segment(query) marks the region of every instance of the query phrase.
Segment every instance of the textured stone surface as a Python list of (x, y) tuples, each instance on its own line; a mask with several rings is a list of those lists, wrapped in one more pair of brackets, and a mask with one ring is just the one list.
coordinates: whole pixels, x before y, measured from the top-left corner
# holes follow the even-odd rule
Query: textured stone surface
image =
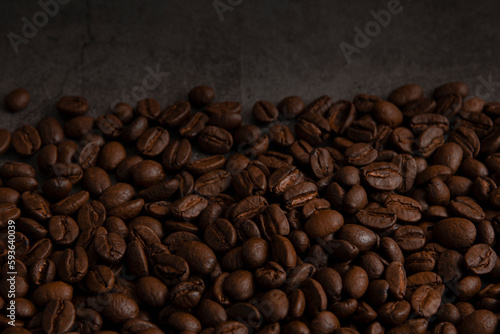
[[(148, 91), (149, 95), (158, 99), (163, 105), (185, 96), (189, 88), (202, 82), (216, 87), (218, 100), (233, 99), (242, 101), (247, 120), (252, 104), (258, 99), (268, 99), (274, 102), (287, 95), (294, 94), (302, 96), (307, 102), (322, 94), (328, 94), (336, 100), (343, 98), (352, 99), (357, 92), (371, 93), (386, 97), (392, 88), (408, 82), (420, 83), (429, 92), (437, 85), (450, 80), (465, 80), (473, 90), (480, 85), (479, 76), (500, 82), (500, 38), (499, 1), (401, 1), (402, 12), (391, 17), (391, 21), (360, 53), (353, 55), (349, 66), (339, 47), (340, 42), (353, 43), (356, 26), (364, 29), (367, 22), (374, 20), (369, 11), (386, 9), (389, 1), (280, 1), (276, 0), (256, 1), (242, 0), (241, 4), (224, 13), (224, 21), (220, 20), (211, 0), (207, 1), (78, 1), (74, 0), (60, 6), (59, 12), (15, 53), (6, 36), (11, 32), (22, 35), (23, 16), (30, 21), (41, 8), (35, 1), (2, 1), (0, 5), (2, 15), (0, 47), (0, 93), (2, 97), (13, 88), (21, 86), (30, 91), (32, 98), (28, 109), (16, 114), (9, 114), (0, 106), (0, 127), (13, 129), (23, 122), (33, 123), (45, 114), (56, 115), (53, 104), (61, 95), (78, 94), (87, 97), (92, 105), (91, 116), (106, 112), (112, 102), (142, 86), (148, 67), (158, 67), (167, 74), (155, 88)], [(500, 86), (488, 98), (500, 100)]]

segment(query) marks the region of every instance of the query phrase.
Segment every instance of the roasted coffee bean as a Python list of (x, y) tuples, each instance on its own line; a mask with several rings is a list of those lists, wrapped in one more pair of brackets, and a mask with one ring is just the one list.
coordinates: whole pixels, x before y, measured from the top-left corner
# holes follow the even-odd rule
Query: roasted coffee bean
[(213, 88), (209, 86), (204, 85), (200, 85), (193, 88), (189, 91), (189, 101), (193, 104), (198, 107), (202, 107), (209, 103), (213, 100), (215, 96), (215, 92)]
[(378, 122), (386, 125), (391, 128), (395, 128), (402, 124), (403, 119), (403, 115), (397, 106), (390, 102), (385, 101), (381, 101), (375, 103), (373, 107), (373, 115)]
[(231, 134), (226, 130), (213, 126), (206, 126), (200, 133), (198, 137), (198, 142), (201, 148), (205, 151), (212, 154), (220, 154), (227, 153), (233, 145), (233, 138)]
[(57, 108), (59, 112), (66, 116), (80, 116), (86, 113), (89, 109), (89, 102), (84, 98), (80, 96), (65, 96), (60, 99), (56, 104), (56, 108)]
[(290, 147), (294, 143), (295, 139), (293, 134), (289, 127), (283, 124), (276, 123), (271, 126), (269, 130), (269, 139), (271, 143), (280, 147)]
[(77, 246), (73, 249), (67, 249), (62, 252), (61, 256), (57, 262), (58, 274), (61, 279), (66, 282), (72, 284), (80, 281), (84, 278), (87, 273), (89, 265), (87, 253), (85, 251), (82, 247)]
[(64, 137), (64, 133), (62, 128), (58, 121), (54, 117), (46, 116), (38, 122), (36, 128), (39, 134), (43, 145), (57, 145), (63, 141)]
[(94, 127), (95, 123), (95, 119), (90, 116), (78, 116), (71, 119), (65, 123), (64, 128), (64, 132), (67, 137), (74, 139), (81, 139), (85, 135), (91, 132)]
[(480, 143), (479, 139), (476, 134), (471, 128), (465, 126), (461, 126), (454, 131), (450, 133), (449, 137), (449, 141), (453, 142), (459, 145), (462, 149), (464, 158), (475, 157), (478, 155), (480, 148)]
[(147, 130), (138, 138), (136, 146), (139, 151), (144, 155), (148, 157), (154, 157), (162, 153), (167, 146), (169, 141), (169, 134), (167, 130), (161, 127), (154, 127)]
[(127, 142), (135, 142), (148, 128), (148, 118), (144, 117), (145, 116), (141, 116), (136, 118), (129, 124), (127, 126), (123, 131), (122, 134), (122, 139)]
[(190, 139), (195, 138), (206, 125), (209, 119), (209, 117), (205, 114), (200, 112), (196, 112), (185, 120), (181, 125), (179, 129), (179, 132), (181, 136), (185, 137)]
[(392, 163), (382, 162), (374, 162), (365, 167), (363, 173), (366, 180), (370, 185), (376, 189), (381, 190), (393, 190), (399, 187), (402, 183), (403, 179), (400, 172), (398, 167)]
[(122, 123), (127, 124), (131, 122), (133, 118), (134, 114), (133, 113), (133, 107), (128, 104), (123, 102), (119, 102), (113, 107), (111, 111), (113, 115), (117, 117)]
[(256, 102), (253, 107), (252, 112), (253, 115), (256, 120), (262, 123), (270, 123), (276, 121), (278, 118), (278, 110), (271, 102), (262, 100), (257, 102)]
[(458, 94), (454, 93), (450, 93), (442, 96), (437, 101), (436, 107), (434, 111), (435, 113), (443, 115), (449, 118), (451, 118), (458, 114), (462, 105), (462, 99), (463, 97)]
[(421, 154), (424, 158), (430, 157), (429, 156), (444, 143), (444, 132), (441, 128), (432, 126), (427, 128), (416, 138), (415, 143)]
[(296, 96), (290, 96), (285, 98), (281, 101), (280, 102), (277, 107), (278, 111), (287, 119), (292, 119), (296, 117), (297, 115), (301, 114), (305, 107), (305, 105), (303, 101), (300, 97)]
[(80, 191), (65, 198), (56, 203), (51, 206), (51, 210), (54, 214), (59, 215), (71, 215), (78, 211), (81, 206), (89, 200), (89, 193), (86, 191)]
[(160, 115), (161, 111), (160, 105), (158, 101), (152, 98), (147, 98), (137, 102), (137, 106), (136, 110), (139, 115), (147, 118), (151, 120), (155, 119)]
[(96, 118), (96, 125), (99, 130), (106, 136), (110, 138), (118, 138), (121, 134), (123, 130), (123, 123), (118, 117), (113, 114), (106, 114), (100, 116)]
[(30, 156), (36, 153), (41, 147), (42, 141), (38, 132), (33, 126), (29, 125), (23, 125), (17, 129), (13, 132), (11, 142), (12, 146), (18, 154), (25, 156)]
[(97, 167), (93, 167), (85, 170), (82, 180), (82, 186), (94, 196), (99, 196), (111, 186), (111, 181), (109, 175), (101, 168)]
[(327, 138), (328, 140), (330, 129), (331, 131), (330, 125), (326, 119), (319, 114), (314, 112), (307, 112), (302, 115), (297, 122), (295, 127), (295, 131), (298, 138), (303, 140), (307, 142), (313, 146), (317, 146), (323, 143)]
[(364, 119), (355, 120), (351, 125), (346, 131), (347, 137), (352, 140), (358, 142), (369, 142), (374, 140), (377, 135), (377, 126), (375, 122), (371, 119), (367, 118), (362, 118)]
[(476, 244), (469, 249), (465, 255), (464, 260), (466, 265), (468, 269), (477, 275), (481, 275), (486, 274), (492, 271), (496, 264), (497, 259), (497, 255), (495, 251), (485, 244)]
[(345, 131), (351, 124), (354, 120), (356, 116), (356, 110), (355, 105), (348, 101), (342, 100), (333, 104), (333, 105), (327, 112), (326, 117), (330, 125), (332, 131), (337, 135), (342, 135)]

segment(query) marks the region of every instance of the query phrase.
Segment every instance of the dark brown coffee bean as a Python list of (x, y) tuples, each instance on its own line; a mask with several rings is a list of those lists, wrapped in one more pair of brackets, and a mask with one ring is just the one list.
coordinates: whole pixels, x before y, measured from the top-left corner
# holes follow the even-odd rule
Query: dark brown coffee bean
[(485, 244), (476, 244), (469, 249), (465, 255), (464, 259), (466, 264), (467, 268), (477, 275), (482, 275), (491, 272), (494, 268), (496, 264), (497, 259), (497, 255), (493, 249)]
[(397, 166), (391, 163), (383, 162), (374, 162), (365, 167), (363, 173), (366, 180), (370, 185), (376, 189), (381, 190), (393, 190), (399, 187), (402, 183), (403, 179)]
[(196, 112), (186, 119), (181, 125), (179, 129), (180, 135), (189, 139), (192, 139), (196, 137), (206, 125), (209, 119), (209, 117), (205, 114), (200, 112)]
[(56, 108), (57, 108), (59, 112), (66, 116), (80, 116), (86, 114), (89, 109), (89, 102), (85, 98), (78, 96), (65, 96), (60, 99), (56, 104)]
[(115, 282), (115, 278), (113, 272), (109, 267), (102, 265), (98, 265), (92, 269), (88, 271), (87, 275), (85, 278), (85, 282), (88, 289), (94, 293), (105, 293), (110, 291), (113, 287)]
[(69, 119), (71, 120), (65, 122), (64, 127), (64, 132), (67, 137), (75, 139), (81, 139), (85, 135), (91, 132), (93, 128), (95, 123), (95, 119), (90, 116), (80, 116)]
[(161, 108), (160, 105), (158, 101), (152, 98), (147, 98), (137, 102), (137, 106), (136, 110), (138, 114), (139, 115), (147, 118), (150, 120), (152, 120), (157, 119), (161, 112)]
[(127, 124), (131, 122), (133, 118), (134, 114), (133, 113), (133, 107), (128, 104), (123, 102), (119, 102), (113, 107), (111, 111), (113, 115), (117, 117), (122, 123)]
[(326, 115), (325, 114), (330, 108), (334, 103), (333, 99), (326, 95), (324, 95), (317, 98), (307, 105), (305, 109), (304, 108), (304, 113), (312, 112), (322, 116)]
[(415, 143), (421, 154), (424, 158), (429, 157), (437, 149), (444, 143), (444, 133), (442, 129), (437, 127), (430, 127), (425, 130), (416, 138)]
[(162, 166), (155, 161), (149, 160), (144, 160), (134, 165), (131, 169), (131, 175), (133, 180), (135, 184), (142, 187), (146, 187), (151, 186), (159, 182), (163, 181), (166, 177)]
[(110, 321), (117, 324), (122, 324), (131, 319), (136, 318), (139, 313), (139, 307), (136, 301), (130, 297), (124, 294), (120, 293), (111, 293), (107, 294), (104, 294), (101, 299), (97, 301), (97, 305), (102, 311), (103, 316)]
[(468, 247), (472, 244), (476, 237), (476, 229), (473, 223), (466, 219), (460, 218), (449, 218), (440, 221), (435, 225), (435, 229), (434, 234), (441, 243), (446, 247), (454, 249), (463, 249)]
[(168, 301), (169, 293), (167, 286), (162, 282), (158, 279), (152, 276), (146, 276), (148, 277), (143, 277), (138, 280), (136, 286), (137, 292), (140, 298), (146, 303), (154, 307), (162, 307), (166, 305)]
[(215, 92), (213, 88), (209, 86), (204, 85), (200, 85), (195, 87), (190, 90), (188, 95), (190, 103), (198, 107), (202, 107), (209, 103), (213, 100), (215, 96)]
[(332, 131), (337, 135), (342, 135), (354, 120), (356, 116), (356, 110), (355, 106), (351, 102), (344, 100), (340, 100), (332, 105), (332, 107), (326, 112), (326, 117), (330, 125)]
[(475, 157), (478, 155), (480, 148), (480, 143), (479, 139), (476, 134), (470, 127), (461, 126), (454, 131), (450, 133), (449, 137), (449, 141), (454, 142), (461, 146), (463, 150), (463, 154), (464, 158)]
[(135, 142), (148, 128), (148, 118), (144, 117), (145, 116), (141, 116), (136, 118), (123, 130), (122, 135), (122, 139), (127, 142)]
[(294, 143), (295, 139), (293, 134), (289, 127), (283, 124), (276, 123), (271, 126), (269, 130), (269, 138), (272, 144), (276, 145), (280, 147), (289, 147)]
[(96, 118), (96, 126), (106, 137), (111, 138), (118, 138), (121, 134), (123, 130), (123, 123), (118, 117), (113, 114), (107, 113), (109, 114), (102, 115)]
[(347, 137), (352, 140), (358, 142), (369, 142), (375, 139), (377, 135), (377, 126), (374, 121), (370, 118), (355, 120), (351, 125), (346, 131)]
[(283, 195), (283, 199), (288, 209), (289, 208), (295, 208), (304, 206), (309, 201), (318, 197), (318, 191), (317, 187), (314, 183), (308, 182), (302, 182), (288, 188)]
[(329, 152), (324, 148), (317, 148), (312, 151), (310, 157), (310, 163), (311, 169), (314, 175), (319, 179), (328, 176), (332, 175), (334, 172), (334, 162)]
[(82, 184), (85, 189), (89, 191), (92, 195), (97, 196), (101, 195), (105, 191), (111, 186), (111, 181), (109, 175), (102, 169), (98, 167), (94, 167), (86, 170), (83, 175)]
[(448, 207), (451, 212), (456, 215), (467, 219), (476, 223), (485, 218), (485, 214), (481, 207), (475, 202), (472, 198), (464, 196), (460, 196), (453, 199), (450, 203)]
[(61, 215), (71, 215), (78, 211), (81, 206), (89, 200), (89, 193), (86, 191), (81, 191), (67, 197), (56, 203), (51, 206), (51, 210), (54, 214)]
[(40, 171), (44, 174), (48, 174), (50, 171), (53, 165), (57, 164), (58, 154), (58, 150), (57, 146), (53, 145), (46, 145), (39, 150), (37, 154), (37, 164)]
[(389, 291), (392, 296), (398, 300), (402, 300), (405, 295), (407, 284), (406, 271), (405, 273), (404, 267), (402, 263), (398, 261), (394, 261), (389, 264), (385, 271), (385, 279), (389, 284)]
[(200, 242), (196, 241), (186, 241), (179, 246), (176, 251), (175, 254), (185, 259), (189, 265), (190, 270), (195, 274), (200, 275), (205, 275), (210, 273), (215, 267), (217, 260), (212, 250), (206, 245)]
[(389, 209), (380, 207), (381, 208), (372, 208), (360, 210), (356, 212), (355, 217), (357, 222), (362, 225), (371, 229), (378, 230), (384, 230), (389, 228), (395, 224), (397, 219), (397, 215)]
[(79, 228), (76, 222), (71, 217), (67, 216), (54, 216), (49, 220), (48, 227), (48, 231), (51, 238), (55, 243), (60, 245), (67, 246), (71, 244), (75, 241), (79, 234)]
[(263, 197), (259, 196), (251, 196), (245, 198), (238, 203), (233, 209), (231, 215), (233, 221), (239, 221), (245, 219), (251, 219), (264, 210), (268, 205), (267, 201)]
[(307, 142), (303, 140), (298, 140), (294, 142), (290, 148), (290, 153), (293, 157), (296, 162), (301, 165), (305, 165), (309, 163), (310, 155), (313, 149), (311, 145)]
[(327, 120), (317, 113), (311, 112), (307, 112), (302, 115), (296, 123), (295, 130), (297, 137), (307, 142), (313, 146), (317, 146), (323, 143), (329, 136), (330, 126)]
[(182, 122), (188, 118), (191, 110), (190, 104), (186, 101), (179, 101), (174, 104), (168, 107), (158, 116), (158, 120), (160, 124), (165, 125), (172, 128), (174, 127), (178, 127)]
[(145, 131), (139, 138), (136, 145), (138, 150), (144, 155), (148, 157), (153, 157), (158, 155), (162, 153), (167, 146), (169, 141), (169, 135), (168, 131), (163, 128), (159, 127), (154, 127)]
[(23, 125), (14, 131), (11, 142), (12, 146), (18, 154), (25, 156), (29, 156), (34, 154), (40, 149), (42, 142), (38, 132), (33, 126), (29, 125)]
[(118, 263), (122, 259), (125, 254), (126, 244), (124, 239), (119, 235), (113, 232), (110, 233), (100, 234), (96, 236), (93, 242), (94, 248), (97, 253), (105, 262), (110, 263)]
[(45, 333), (57, 333), (66, 332), (70, 330), (73, 326), (76, 317), (76, 313), (74, 305), (68, 300), (60, 300), (54, 300), (49, 303), (43, 312), (42, 328)]
[(256, 120), (262, 123), (270, 123), (276, 121), (278, 118), (278, 110), (272, 103), (267, 101), (262, 100), (257, 102), (256, 102), (253, 107), (252, 112), (253, 115)]
[(213, 126), (206, 126), (200, 133), (198, 137), (198, 142), (201, 148), (205, 151), (212, 154), (220, 154), (227, 153), (233, 145), (233, 139), (231, 134), (226, 130)]
[(49, 145), (51, 144), (56, 145), (62, 142), (64, 138), (64, 133), (62, 128), (58, 121), (54, 117), (46, 116), (38, 122), (36, 127), (41, 138), (42, 145)]
[(228, 112), (237, 113), (241, 113), (241, 104), (238, 102), (228, 101), (226, 102), (219, 102), (215, 103), (213, 102), (206, 105), (204, 110), (210, 115), (218, 113)]
[(388, 100), (393, 103), (398, 107), (402, 107), (410, 103), (421, 99), (424, 95), (424, 91), (422, 87), (416, 84), (408, 84), (399, 87), (396, 89), (389, 95)]
[(350, 164), (356, 166), (364, 166), (369, 164), (373, 162), (377, 159), (378, 155), (378, 151), (371, 146), (370, 144), (366, 143), (356, 143), (346, 149), (345, 154), (346, 161)]
[(85, 251), (82, 247), (77, 246), (73, 249), (67, 249), (63, 251), (60, 258), (57, 262), (58, 275), (64, 281), (68, 283), (73, 284), (80, 281), (84, 278), (87, 273), (89, 265), (87, 253)]
[(326, 237), (328, 235), (336, 232), (344, 225), (344, 220), (342, 216), (337, 211), (331, 210), (322, 210), (308, 219), (304, 227), (305, 232), (307, 233), (310, 238)]
[(211, 224), (206, 228), (204, 234), (204, 238), (206, 242), (210, 247), (212, 249), (218, 252), (225, 252), (236, 246), (237, 236), (236, 230), (230, 222), (224, 219), (218, 218)]
[(208, 204), (206, 199), (198, 195), (192, 194), (181, 198), (172, 203), (171, 214), (176, 218), (180, 219), (191, 220), (199, 216), (201, 212), (205, 209)]
[(369, 284), (368, 277), (366, 272), (362, 267), (354, 266), (346, 272), (343, 276), (343, 291), (351, 298), (357, 299), (362, 297), (365, 293), (368, 287), (368, 282)]
[(292, 119), (294, 118), (301, 113), (304, 109), (305, 105), (303, 101), (300, 97), (294, 96), (290, 96), (285, 98), (278, 104), (277, 108), (280, 113), (287, 119)]
[(384, 124), (391, 128), (395, 128), (402, 124), (403, 119), (403, 115), (399, 108), (395, 105), (390, 102), (385, 101), (381, 101), (375, 103), (373, 107), (373, 116), (379, 123)]
[(446, 94), (454, 93), (458, 94), (463, 97), (466, 97), (469, 93), (469, 88), (466, 83), (462, 82), (449, 82), (440, 86), (435, 89), (433, 94), (434, 98), (438, 98)]
[(199, 177), (196, 182), (194, 190), (201, 195), (210, 197), (215, 196), (225, 191), (230, 187), (232, 178), (230, 173), (228, 171), (221, 169), (211, 171)]

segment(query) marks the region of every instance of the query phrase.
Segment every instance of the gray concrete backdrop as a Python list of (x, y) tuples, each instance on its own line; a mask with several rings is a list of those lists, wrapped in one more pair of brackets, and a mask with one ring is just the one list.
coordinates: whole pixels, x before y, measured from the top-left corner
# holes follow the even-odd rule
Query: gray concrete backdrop
[[(374, 19), (371, 12), (385, 10), (397, 0), (345, 1), (210, 0), (144, 1), (115, 0), (101, 1), (60, 0), (59, 8), (50, 7), (53, 17), (40, 13), (43, 9), (37, 1), (0, 1), (0, 96), (21, 85), (31, 92), (32, 99), (28, 109), (16, 114), (9, 114), (0, 106), (0, 126), (12, 129), (24, 122), (33, 123), (45, 114), (55, 114), (53, 104), (61, 95), (76, 94), (89, 98), (93, 116), (107, 111), (111, 103), (144, 88), (143, 82), (151, 69), (159, 68), (163, 75), (156, 84), (153, 80), (146, 82), (148, 95), (157, 98), (164, 105), (186, 96), (190, 87), (202, 83), (214, 85), (218, 100), (231, 99), (241, 101), (246, 113), (257, 99), (266, 99), (277, 102), (284, 96), (296, 94), (308, 101), (322, 94), (329, 94), (335, 99), (352, 98), (358, 91), (386, 96), (395, 86), (411, 82), (422, 84), (429, 92), (437, 85), (451, 80), (463, 80), (482, 93), (489, 92), (489, 100), (500, 99), (500, 87), (492, 86), (488, 92), (479, 78), (500, 82), (500, 32), (500, 1), (433, 1), (401, 0), (389, 23), (373, 33), (368, 45), (360, 45), (349, 66), (339, 46), (343, 42), (354, 45), (355, 27), (362, 29)], [(26, 29), (34, 20), (39, 26), (35, 32)], [(214, 4), (227, 9), (221, 16), (217, 13)], [(9, 39), (16, 38), (17, 54)], [(52, 4), (57, 0), (40, 0)]]

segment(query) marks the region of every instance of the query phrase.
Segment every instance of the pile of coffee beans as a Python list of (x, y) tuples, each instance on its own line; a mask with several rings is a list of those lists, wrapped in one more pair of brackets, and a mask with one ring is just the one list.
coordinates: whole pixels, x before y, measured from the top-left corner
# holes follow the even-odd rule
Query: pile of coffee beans
[[(24, 125), (12, 132), (0, 129), (0, 154), (16, 152), (17, 157), (0, 165), (0, 327), (4, 333), (99, 333), (152, 334), (167, 333), (240, 334), (253, 333), (322, 334), (373, 333), (494, 334), (500, 327), (500, 240), (500, 106), (500, 102), (488, 103), (477, 97), (468, 97), (469, 89), (464, 82), (449, 82), (435, 89), (431, 98), (415, 83), (396, 88), (386, 99), (360, 93), (351, 101), (322, 96), (307, 104), (298, 96), (285, 97), (281, 102), (258, 101), (251, 110), (255, 124), (242, 124), (242, 104), (232, 101), (215, 101), (215, 91), (206, 85), (193, 88), (185, 101), (178, 101), (164, 108), (152, 97), (140, 101), (134, 106), (119, 102), (111, 111), (96, 118), (87, 115), (92, 105), (83, 97), (65, 96), (55, 104), (61, 118), (45, 117), (35, 125)], [(8, 95), (5, 104), (16, 110), (26, 106), (29, 94), (19, 90)], [(12, 288), (15, 292), (15, 312), (10, 311)], [(8, 324), (14, 312), (16, 328)], [(15, 245), (15, 261), (9, 252)]]

